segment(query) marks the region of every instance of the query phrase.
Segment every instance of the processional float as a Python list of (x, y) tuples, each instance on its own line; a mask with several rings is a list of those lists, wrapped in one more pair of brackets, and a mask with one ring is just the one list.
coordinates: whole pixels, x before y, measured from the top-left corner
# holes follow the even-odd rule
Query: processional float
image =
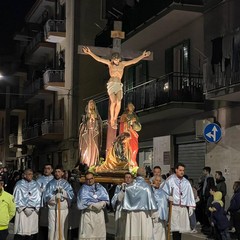
[[(133, 103), (128, 103), (125, 110), (118, 121), (118, 115), (120, 111), (121, 101), (123, 94), (123, 90), (121, 80), (123, 75), (124, 67), (134, 64), (143, 59), (146, 60), (152, 60), (152, 54), (146, 51), (140, 52), (129, 51), (125, 50), (121, 51), (121, 39), (124, 39), (125, 35), (121, 30), (123, 24), (119, 21), (114, 21), (114, 30), (110, 32), (113, 39), (113, 48), (107, 48), (79, 46), (78, 51), (81, 54), (85, 54), (89, 55), (97, 61), (108, 65), (110, 78), (107, 85), (107, 89), (109, 97), (108, 124), (107, 130), (106, 153), (105, 161), (100, 161), (100, 149), (102, 141), (102, 119), (98, 112), (96, 104), (94, 100), (90, 100), (87, 104), (83, 118), (79, 128), (79, 156), (81, 164), (87, 165), (89, 171), (95, 173), (100, 177), (96, 180), (100, 182), (116, 183), (121, 182), (125, 172), (136, 173), (138, 167), (136, 159), (138, 151), (138, 133), (141, 129), (141, 125), (138, 117), (134, 111), (134, 107)], [(128, 59), (122, 61), (121, 59)]]

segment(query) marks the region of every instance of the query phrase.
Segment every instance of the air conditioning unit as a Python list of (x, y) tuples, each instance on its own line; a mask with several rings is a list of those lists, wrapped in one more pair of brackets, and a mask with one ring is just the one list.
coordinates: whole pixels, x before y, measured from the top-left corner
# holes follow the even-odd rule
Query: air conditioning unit
[(204, 137), (203, 134), (205, 128), (208, 124), (213, 123), (214, 123), (214, 118), (208, 118), (206, 119), (196, 120), (195, 125), (195, 134), (197, 139), (200, 139)]

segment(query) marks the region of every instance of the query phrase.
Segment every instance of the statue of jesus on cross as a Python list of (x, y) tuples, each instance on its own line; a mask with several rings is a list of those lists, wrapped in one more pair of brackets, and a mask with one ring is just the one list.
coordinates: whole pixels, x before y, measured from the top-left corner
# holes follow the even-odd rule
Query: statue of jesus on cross
[(150, 56), (151, 52), (149, 51), (145, 51), (139, 56), (131, 60), (125, 61), (121, 61), (121, 57), (120, 57), (119, 53), (113, 53), (111, 59), (112, 60), (105, 59), (100, 57), (95, 54), (87, 47), (83, 47), (82, 50), (84, 53), (89, 55), (94, 59), (99, 62), (106, 64), (108, 66), (110, 78), (107, 84), (107, 91), (109, 96), (110, 102), (110, 124), (113, 129), (117, 129), (117, 120), (121, 107), (121, 101), (123, 97), (123, 85), (121, 81), (121, 80), (123, 76), (125, 66), (126, 67), (137, 63), (141, 60), (145, 58)]

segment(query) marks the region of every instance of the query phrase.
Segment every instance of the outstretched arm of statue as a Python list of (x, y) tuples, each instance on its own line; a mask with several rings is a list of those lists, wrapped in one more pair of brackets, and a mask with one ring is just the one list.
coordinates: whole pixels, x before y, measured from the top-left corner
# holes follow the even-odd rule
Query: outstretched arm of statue
[(148, 51), (145, 50), (140, 56), (131, 60), (127, 61), (122, 61), (123, 65), (126, 66), (127, 66), (138, 63), (138, 62), (144, 58), (149, 57), (151, 53), (152, 52)]
[(97, 61), (108, 65), (110, 62), (109, 60), (102, 58), (98, 56), (91, 51), (89, 47), (83, 47), (82, 50), (85, 54), (89, 55), (94, 59)]

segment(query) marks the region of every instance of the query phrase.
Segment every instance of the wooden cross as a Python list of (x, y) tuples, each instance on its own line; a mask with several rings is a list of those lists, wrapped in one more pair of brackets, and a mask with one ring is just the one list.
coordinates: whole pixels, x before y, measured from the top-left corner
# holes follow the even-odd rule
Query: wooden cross
[[(87, 46), (92, 52), (98, 56), (103, 57), (101, 58), (111, 59), (112, 53), (119, 53), (120, 57), (126, 59), (132, 59), (137, 57), (141, 55), (143, 53), (141, 52), (136, 52), (124, 50), (122, 52), (121, 45), (121, 40), (125, 38), (125, 34), (122, 30), (122, 22), (120, 21), (114, 21), (114, 29), (111, 33), (111, 38), (113, 38), (113, 47), (111, 48), (97, 47), (91, 46)], [(106, 153), (108, 150), (112, 145), (113, 141), (115, 140), (117, 134), (117, 130), (112, 128), (109, 124), (108, 127), (107, 134)], [(85, 54), (82, 50), (84, 46), (79, 44), (78, 49), (78, 54)], [(144, 58), (144, 60), (152, 60), (152, 54), (148, 57)], [(108, 110), (108, 121), (110, 116), (109, 109)]]

